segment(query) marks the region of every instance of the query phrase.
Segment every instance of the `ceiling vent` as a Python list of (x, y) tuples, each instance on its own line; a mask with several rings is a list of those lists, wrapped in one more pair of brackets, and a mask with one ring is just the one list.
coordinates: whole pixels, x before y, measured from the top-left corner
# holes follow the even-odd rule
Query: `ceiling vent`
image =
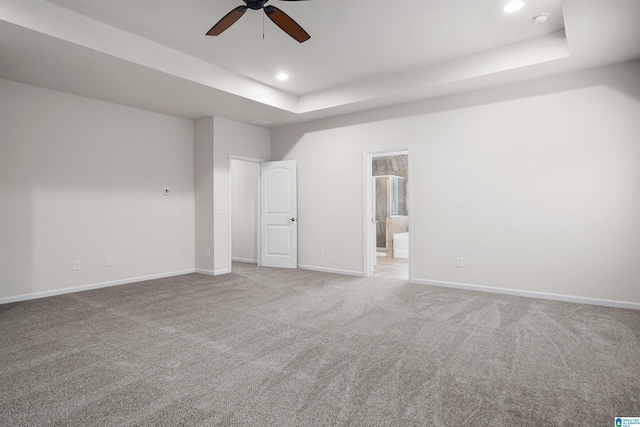
[(541, 13), (533, 17), (533, 20), (538, 23), (540, 24), (544, 24), (548, 19), (549, 15), (548, 13)]

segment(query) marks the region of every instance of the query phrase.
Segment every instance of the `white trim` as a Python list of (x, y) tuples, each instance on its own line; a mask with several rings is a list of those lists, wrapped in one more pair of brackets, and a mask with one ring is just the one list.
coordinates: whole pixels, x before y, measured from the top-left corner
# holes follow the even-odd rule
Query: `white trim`
[(237, 155), (231, 154), (229, 154), (230, 159), (244, 161), (248, 162), (261, 163), (265, 161), (264, 159), (250, 157)]
[(212, 271), (214, 270), (199, 269), (195, 269), (195, 273), (213, 276), (216, 276), (226, 274), (231, 272), (231, 268), (225, 268), (227, 269), (223, 269)]
[(373, 189), (371, 181), (372, 171), (372, 154), (369, 150), (364, 150), (363, 157), (363, 188), (364, 192), (362, 200), (363, 200), (363, 276), (366, 277), (372, 276), (373, 268), (372, 258), (370, 253), (373, 243), (371, 240), (372, 214), (370, 207), (373, 202), (371, 196)]
[(382, 157), (402, 155), (406, 154), (410, 146), (402, 146), (398, 147), (376, 148), (365, 150), (369, 153), (373, 153), (373, 157)]
[(151, 280), (177, 276), (194, 273), (196, 269), (187, 269), (176, 271), (156, 274), (136, 277), (98, 283), (83, 285), (33, 293), (20, 295), (9, 297), (0, 298), (0, 304), (4, 304), (30, 300), (54, 296), (90, 290), (121, 285)]
[(257, 259), (250, 259), (244, 258), (232, 257), (232, 261), (236, 262), (249, 263), (253, 264), (257, 264)]
[(337, 269), (322, 267), (303, 265), (297, 264), (299, 269), (315, 271), (328, 273), (346, 275), (362, 277), (364, 276), (363, 272), (354, 271), (348, 270)]
[(418, 279), (414, 278), (411, 283), (451, 288), (485, 292), (503, 294), (523, 297), (544, 299), (583, 304), (587, 304), (610, 307), (640, 310), (640, 303), (583, 297), (559, 294), (496, 287), (480, 285), (426, 279)]

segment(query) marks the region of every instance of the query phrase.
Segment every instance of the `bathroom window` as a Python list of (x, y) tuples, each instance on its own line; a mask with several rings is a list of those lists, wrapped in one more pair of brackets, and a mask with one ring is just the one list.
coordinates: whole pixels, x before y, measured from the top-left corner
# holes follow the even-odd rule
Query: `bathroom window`
[(390, 209), (391, 210), (391, 215), (399, 215), (399, 192), (398, 177), (394, 176), (390, 176), (391, 186), (390, 190), (391, 194), (390, 196), (391, 200), (391, 204)]

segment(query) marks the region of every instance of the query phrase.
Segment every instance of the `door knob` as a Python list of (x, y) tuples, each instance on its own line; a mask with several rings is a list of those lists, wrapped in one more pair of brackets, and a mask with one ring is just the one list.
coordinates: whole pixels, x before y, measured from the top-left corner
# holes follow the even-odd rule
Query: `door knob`
[(295, 222), (296, 220), (296, 218), (292, 217), (293, 218), (288, 218), (288, 220), (292, 221), (290, 222)]

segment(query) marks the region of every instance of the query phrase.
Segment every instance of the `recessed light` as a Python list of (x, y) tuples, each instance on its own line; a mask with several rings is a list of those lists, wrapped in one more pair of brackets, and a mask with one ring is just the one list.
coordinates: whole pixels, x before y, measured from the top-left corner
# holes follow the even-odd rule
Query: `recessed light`
[(281, 72), (275, 77), (279, 80), (284, 81), (288, 80), (289, 77), (287, 73)]
[(549, 15), (548, 13), (541, 13), (533, 17), (533, 20), (541, 24), (545, 23), (548, 19)]
[(521, 9), (524, 5), (523, 1), (515, 0), (511, 1), (505, 5), (504, 10), (504, 11), (508, 13), (512, 13), (517, 11)]

